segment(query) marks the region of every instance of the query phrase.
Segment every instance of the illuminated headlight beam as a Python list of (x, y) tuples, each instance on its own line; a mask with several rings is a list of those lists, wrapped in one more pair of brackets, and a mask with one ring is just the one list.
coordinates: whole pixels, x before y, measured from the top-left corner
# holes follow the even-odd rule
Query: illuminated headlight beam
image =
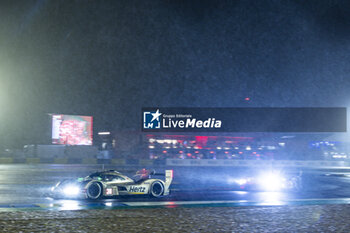
[(80, 188), (76, 186), (72, 185), (71, 185), (64, 187), (63, 192), (66, 196), (75, 196), (79, 194), (80, 190)]
[(283, 177), (281, 173), (277, 172), (270, 172), (260, 176), (258, 180), (260, 187), (266, 191), (279, 191), (285, 188), (286, 179)]
[(245, 184), (249, 183), (250, 179), (248, 178), (241, 178), (237, 179), (233, 178), (229, 178), (228, 181), (228, 183), (232, 184), (236, 184), (241, 186), (243, 185), (247, 185)]

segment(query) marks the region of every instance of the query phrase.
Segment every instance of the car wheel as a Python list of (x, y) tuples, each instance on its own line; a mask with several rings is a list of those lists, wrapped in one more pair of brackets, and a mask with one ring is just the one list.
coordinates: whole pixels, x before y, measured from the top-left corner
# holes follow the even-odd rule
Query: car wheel
[(159, 197), (163, 195), (164, 191), (164, 186), (161, 181), (156, 181), (152, 183), (150, 191), (150, 195), (153, 197)]
[(94, 200), (99, 199), (102, 195), (102, 190), (103, 192), (102, 185), (100, 183), (96, 182), (91, 182), (86, 191), (87, 195), (88, 198)]

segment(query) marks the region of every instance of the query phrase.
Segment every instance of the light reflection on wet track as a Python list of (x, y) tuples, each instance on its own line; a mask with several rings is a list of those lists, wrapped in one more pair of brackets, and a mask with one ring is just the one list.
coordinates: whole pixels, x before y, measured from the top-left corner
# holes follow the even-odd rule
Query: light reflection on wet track
[[(104, 199), (99, 201), (75, 200), (53, 199), (47, 196), (49, 190), (57, 181), (68, 178), (75, 177), (84, 176), (93, 171), (99, 170), (100, 166), (70, 165), (0, 165), (0, 208), (40, 208), (66, 210), (89, 208), (105, 208), (130, 207), (140, 206), (144, 207), (155, 206), (165, 206), (172, 207), (188, 205), (246, 206), (253, 205), (271, 205), (306, 204), (319, 203), (323, 204), (332, 203), (349, 203), (350, 191), (350, 179), (347, 172), (341, 171), (346, 174), (343, 176), (325, 176), (324, 171), (320, 172), (313, 171), (313, 175), (309, 186), (302, 192), (278, 192), (236, 191), (211, 191), (197, 189), (193, 191), (178, 184), (176, 186), (176, 190), (168, 197), (155, 199), (141, 196), (112, 199)], [(122, 169), (126, 172), (130, 172), (135, 171), (135, 168)]]

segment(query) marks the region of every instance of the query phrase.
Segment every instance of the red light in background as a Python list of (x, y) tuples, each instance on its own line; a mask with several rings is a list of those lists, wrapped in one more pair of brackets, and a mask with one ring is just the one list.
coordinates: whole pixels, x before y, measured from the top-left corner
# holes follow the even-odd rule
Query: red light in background
[(183, 151), (179, 151), (179, 153), (183, 153)]
[(208, 136), (195, 136), (196, 143), (197, 147), (201, 149), (202, 148), (206, 146), (208, 141)]
[(197, 151), (195, 151), (195, 153), (200, 153)]
[(215, 151), (210, 151), (211, 154), (215, 153), (213, 152)]
[(167, 153), (166, 149), (165, 151), (164, 149), (163, 153)]
[(187, 156), (191, 156), (192, 154), (191, 153), (187, 153)]
[(250, 98), (248, 97), (245, 98), (246, 101), (250, 101)]
[(244, 153), (240, 151), (239, 154), (243, 154)]

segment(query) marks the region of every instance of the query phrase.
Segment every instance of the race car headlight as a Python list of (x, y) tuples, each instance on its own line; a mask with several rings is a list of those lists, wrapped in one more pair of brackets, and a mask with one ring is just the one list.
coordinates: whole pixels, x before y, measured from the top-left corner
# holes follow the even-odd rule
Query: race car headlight
[(260, 176), (258, 180), (259, 184), (263, 190), (270, 191), (279, 191), (285, 187), (285, 178), (278, 172), (270, 172)]
[(236, 183), (240, 185), (244, 185), (248, 183), (248, 180), (243, 178), (241, 179), (236, 180)]
[(241, 178), (237, 179), (233, 178), (229, 178), (228, 181), (229, 184), (236, 184), (241, 186), (245, 185), (250, 182), (250, 178)]
[(66, 196), (75, 196), (79, 194), (80, 190), (80, 188), (76, 186), (72, 185), (67, 185), (69, 186), (64, 187), (63, 192)]

